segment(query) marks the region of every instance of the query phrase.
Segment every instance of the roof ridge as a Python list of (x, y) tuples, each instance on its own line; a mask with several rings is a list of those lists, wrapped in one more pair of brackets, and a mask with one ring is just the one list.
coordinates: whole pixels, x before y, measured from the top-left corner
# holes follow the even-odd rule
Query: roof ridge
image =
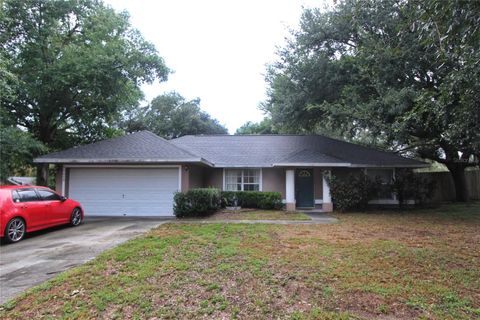
[(71, 147), (63, 150), (56, 151), (42, 155), (41, 155), (36, 158), (41, 158), (47, 155), (51, 156), (51, 155), (59, 153), (61, 153), (74, 149), (79, 149), (102, 143), (111, 142), (109, 141), (125, 138), (131, 135), (134, 135), (143, 132), (150, 132), (146, 130), (141, 130), (143, 131), (132, 132), (134, 133), (128, 133), (124, 135), (120, 136), (112, 137), (105, 139), (85, 144), (77, 145)]

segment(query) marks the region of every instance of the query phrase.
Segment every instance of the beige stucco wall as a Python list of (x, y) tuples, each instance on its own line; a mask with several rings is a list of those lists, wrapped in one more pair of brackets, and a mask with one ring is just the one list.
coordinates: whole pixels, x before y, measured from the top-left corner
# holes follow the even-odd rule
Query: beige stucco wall
[(62, 192), (61, 187), (62, 189), (62, 168), (64, 168), (60, 165), (58, 165), (56, 166), (55, 183), (55, 191), (58, 191), (56, 192), (60, 193)]
[(204, 178), (205, 176), (204, 182), (204, 186), (206, 187), (210, 187), (219, 188), (217, 189), (223, 190), (223, 169), (221, 168), (205, 168), (204, 173)]
[(286, 176), (285, 169), (281, 168), (262, 168), (262, 191), (280, 192), (282, 195), (283, 200), (285, 197), (286, 188), (285, 184)]
[(314, 199), (323, 199), (323, 179), (322, 168), (314, 168), (314, 174), (313, 172), (314, 178)]
[(189, 179), (189, 189), (196, 188), (201, 188), (205, 187), (205, 167), (197, 165), (189, 165), (189, 171), (188, 169)]
[(181, 165), (181, 191), (184, 192), (188, 190), (189, 188), (189, 182), (190, 178), (189, 169), (189, 165), (183, 165), (185, 164)]

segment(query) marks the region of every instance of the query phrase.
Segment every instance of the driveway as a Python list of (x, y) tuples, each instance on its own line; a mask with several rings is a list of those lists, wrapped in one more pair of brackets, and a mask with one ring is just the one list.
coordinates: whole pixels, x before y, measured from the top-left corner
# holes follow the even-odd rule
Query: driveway
[(78, 227), (58, 227), (29, 234), (27, 238), (16, 244), (3, 244), (0, 248), (0, 305), (6, 302), (27, 289), (53, 277), (57, 274), (67, 269), (84, 263), (92, 259), (103, 251), (141, 234), (152, 228), (168, 221), (168, 219), (142, 218), (91, 218), (85, 220), (85, 223)]

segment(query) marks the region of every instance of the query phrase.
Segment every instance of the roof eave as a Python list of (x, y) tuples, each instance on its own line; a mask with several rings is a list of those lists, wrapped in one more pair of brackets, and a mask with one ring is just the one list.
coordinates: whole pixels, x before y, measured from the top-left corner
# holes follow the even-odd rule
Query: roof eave
[(184, 159), (186, 158), (170, 159), (123, 159), (119, 158), (113, 159), (72, 159), (64, 158), (60, 159), (50, 158), (36, 158), (33, 162), (38, 164), (42, 163), (55, 164), (113, 164), (136, 163), (140, 164), (143, 163), (201, 163), (213, 167), (214, 165), (210, 162), (202, 158), (192, 158)]
[(430, 167), (430, 164), (422, 163), (418, 163), (420, 164), (352, 164), (351, 167), (356, 168), (423, 168)]
[(315, 163), (294, 162), (290, 163), (275, 163), (271, 165), (274, 167), (293, 167), (291, 166), (300, 167), (349, 167), (353, 164), (349, 163), (326, 163), (328, 162), (322, 163)]

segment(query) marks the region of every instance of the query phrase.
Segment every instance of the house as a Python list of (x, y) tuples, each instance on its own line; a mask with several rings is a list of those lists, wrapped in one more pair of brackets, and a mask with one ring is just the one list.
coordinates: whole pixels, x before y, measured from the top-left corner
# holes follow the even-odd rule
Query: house
[[(281, 193), (288, 211), (298, 208), (321, 208), (324, 212), (332, 211), (333, 207), (327, 177), (332, 173), (338, 176), (345, 176), (354, 171), (363, 170), (373, 177), (379, 176), (386, 182), (392, 179), (396, 168), (417, 168), (427, 166), (422, 162), (366, 147), (317, 135), (206, 135), (186, 136), (168, 141), (148, 131), (143, 131), (46, 155), (34, 159), (36, 163), (57, 164), (57, 191), (82, 203), (87, 215), (128, 216), (171, 216), (173, 212), (173, 196), (175, 192), (202, 187), (214, 187), (224, 190), (238, 191), (242, 190), (277, 191)], [(393, 204), (398, 201), (389, 193), (373, 202), (379, 204)]]

